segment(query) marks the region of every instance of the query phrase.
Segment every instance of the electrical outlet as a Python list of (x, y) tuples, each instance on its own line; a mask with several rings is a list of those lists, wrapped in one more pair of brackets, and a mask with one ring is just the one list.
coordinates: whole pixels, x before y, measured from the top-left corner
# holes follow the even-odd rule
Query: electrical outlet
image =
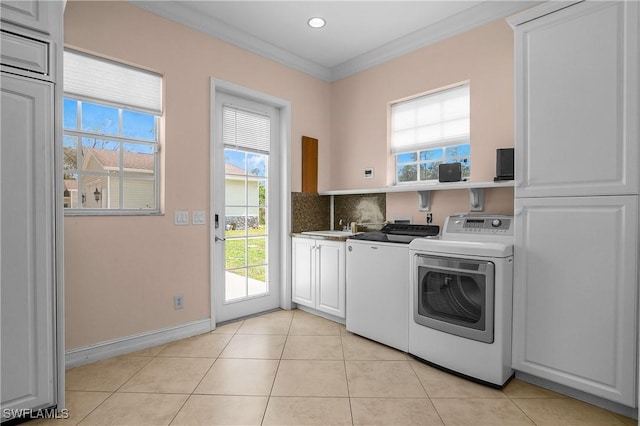
[(174, 310), (184, 309), (184, 296), (180, 294), (174, 296)]

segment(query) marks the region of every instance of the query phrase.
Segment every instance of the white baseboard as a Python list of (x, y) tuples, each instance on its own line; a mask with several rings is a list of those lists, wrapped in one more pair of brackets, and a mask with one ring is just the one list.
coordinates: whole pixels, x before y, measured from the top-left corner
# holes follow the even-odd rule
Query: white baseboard
[(104, 359), (111, 357), (133, 352), (204, 333), (211, 331), (211, 319), (205, 319), (167, 328), (124, 337), (87, 346), (66, 351), (65, 356), (65, 368), (70, 368)]
[(630, 407), (596, 396), (544, 379), (525, 373), (516, 371), (515, 377), (521, 380), (571, 397), (623, 415), (634, 419), (638, 419), (638, 407)]

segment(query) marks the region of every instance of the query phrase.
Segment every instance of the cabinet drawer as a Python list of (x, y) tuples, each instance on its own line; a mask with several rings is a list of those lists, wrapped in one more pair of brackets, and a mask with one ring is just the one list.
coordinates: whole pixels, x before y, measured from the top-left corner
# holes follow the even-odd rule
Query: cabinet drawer
[(2, 31), (1, 34), (0, 61), (2, 65), (43, 75), (49, 75), (49, 45), (48, 43), (18, 36), (14, 34)]

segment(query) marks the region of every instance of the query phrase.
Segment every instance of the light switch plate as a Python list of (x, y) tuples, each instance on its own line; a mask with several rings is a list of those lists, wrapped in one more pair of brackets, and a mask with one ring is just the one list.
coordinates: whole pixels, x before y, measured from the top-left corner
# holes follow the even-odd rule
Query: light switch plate
[(192, 223), (195, 225), (199, 225), (206, 224), (206, 212), (204, 211), (193, 211), (192, 214)]
[(182, 226), (189, 225), (189, 212), (187, 211), (175, 211), (174, 214), (174, 221), (175, 225)]

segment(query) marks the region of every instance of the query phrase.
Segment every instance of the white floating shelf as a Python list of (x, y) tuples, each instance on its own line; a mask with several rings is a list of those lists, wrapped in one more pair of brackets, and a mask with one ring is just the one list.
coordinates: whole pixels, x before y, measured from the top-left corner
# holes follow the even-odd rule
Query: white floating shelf
[(341, 190), (319, 191), (319, 195), (343, 195), (366, 194), (380, 193), (405, 192), (446, 190), (467, 189), (489, 188), (510, 187), (514, 187), (514, 181), (500, 181), (498, 182), (461, 182), (441, 183), (425, 184), (397, 185), (378, 188), (351, 189), (345, 190)]
[(470, 200), (470, 211), (484, 211), (484, 189), (507, 187), (515, 187), (514, 181), (482, 182), (461, 182), (423, 184), (397, 185), (379, 188), (374, 188), (342, 190), (320, 191), (318, 195), (345, 195), (368, 194), (382, 193), (405, 192), (418, 192), (419, 198), (419, 210), (424, 211), (430, 211), (431, 207), (431, 191), (450, 190), (456, 190), (465, 189), (469, 190)]

